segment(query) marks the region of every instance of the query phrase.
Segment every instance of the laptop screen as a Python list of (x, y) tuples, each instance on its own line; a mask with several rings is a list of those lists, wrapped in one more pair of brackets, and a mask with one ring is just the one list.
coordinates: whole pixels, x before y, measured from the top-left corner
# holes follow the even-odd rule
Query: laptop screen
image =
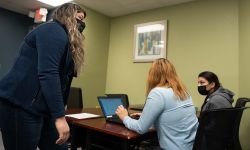
[(123, 105), (122, 100), (118, 98), (98, 98), (98, 100), (102, 110), (105, 117), (115, 115), (115, 112), (117, 108), (119, 105)]

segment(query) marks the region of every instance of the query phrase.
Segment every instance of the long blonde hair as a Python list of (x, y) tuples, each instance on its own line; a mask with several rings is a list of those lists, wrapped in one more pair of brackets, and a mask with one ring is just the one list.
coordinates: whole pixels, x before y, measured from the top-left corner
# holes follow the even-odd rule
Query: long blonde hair
[(84, 9), (79, 6), (79, 5), (71, 3), (66, 3), (57, 8), (53, 14), (52, 18), (58, 21), (62, 24), (65, 25), (68, 31), (68, 36), (73, 59), (74, 63), (74, 67), (75, 73), (79, 75), (83, 64), (84, 64), (84, 46), (83, 41), (85, 37), (78, 31), (76, 18), (75, 14), (80, 12), (84, 13), (84, 14), (86, 18), (86, 13)]
[(166, 59), (162, 58), (161, 58), (154, 61), (149, 71), (148, 79), (147, 84), (147, 90), (146, 94), (148, 95), (151, 90), (156, 87), (161, 87), (166, 86), (173, 89), (174, 94), (180, 98), (181, 100), (185, 100), (189, 95), (185, 86), (180, 80), (172, 63)]

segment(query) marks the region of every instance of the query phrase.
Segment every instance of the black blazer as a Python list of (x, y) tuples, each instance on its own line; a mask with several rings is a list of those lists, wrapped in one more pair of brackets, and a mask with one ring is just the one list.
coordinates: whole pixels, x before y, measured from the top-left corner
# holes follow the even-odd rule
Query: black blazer
[(66, 28), (56, 20), (51, 22), (45, 23), (39, 26), (28, 34), (24, 39), (20, 47), (20, 50), (15, 62), (10, 70), (0, 81), (0, 97), (7, 101), (32, 113), (38, 115), (44, 115), (56, 118), (64, 116), (65, 114), (64, 104), (67, 97), (74, 72), (74, 65), (70, 49), (69, 48), (69, 42)]

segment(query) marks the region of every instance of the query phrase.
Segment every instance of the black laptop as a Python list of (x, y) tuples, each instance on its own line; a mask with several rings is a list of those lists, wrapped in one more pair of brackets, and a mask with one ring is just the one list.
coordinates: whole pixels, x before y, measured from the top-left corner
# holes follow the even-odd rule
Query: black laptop
[(137, 104), (135, 105), (131, 105), (130, 108), (132, 110), (143, 111), (144, 105), (145, 104)]
[(98, 99), (99, 104), (102, 110), (104, 116), (106, 120), (107, 121), (115, 123), (123, 124), (122, 120), (117, 116), (115, 112), (117, 108), (119, 105), (123, 105), (124, 106), (121, 98), (102, 97), (97, 97)]

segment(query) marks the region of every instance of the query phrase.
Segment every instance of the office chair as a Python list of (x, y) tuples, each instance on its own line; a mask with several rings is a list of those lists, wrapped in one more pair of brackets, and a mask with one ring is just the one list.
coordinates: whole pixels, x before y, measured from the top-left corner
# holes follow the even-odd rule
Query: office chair
[[(83, 135), (85, 135), (85, 131), (83, 131), (80, 129), (76, 127), (73, 128), (71, 124), (69, 124), (71, 135), (68, 141), (68, 148), (70, 148), (72, 150), (76, 150), (78, 146), (82, 148), (82, 150), (85, 149), (85, 143), (83, 143), (82, 136)], [(71, 87), (70, 90), (67, 103), (67, 109), (82, 109), (83, 107), (82, 91), (81, 88), (75, 87)]]
[(67, 107), (68, 109), (77, 108), (83, 108), (83, 105), (82, 92), (81, 88), (75, 87), (71, 87), (70, 90), (67, 103)]
[(122, 102), (127, 109), (129, 106), (129, 102), (128, 95), (126, 94), (104, 94), (108, 97), (113, 98), (121, 98), (122, 100)]
[[(250, 102), (250, 99), (248, 98), (242, 97), (244, 98), (238, 98), (235, 105), (235, 108), (238, 108), (245, 107), (246, 103), (249, 102)], [(238, 149), (242, 149), (239, 138), (239, 135), (238, 133), (237, 135), (235, 135), (235, 144), (237, 148), (238, 146)], [(240, 114), (238, 118), (237, 118), (239, 123), (240, 123), (241, 117), (242, 119), (242, 113), (244, 112), (241, 112), (241, 116)], [(239, 133), (239, 129), (240, 125), (238, 125), (238, 128), (236, 129), (237, 131)]]
[(243, 111), (249, 107), (241, 107), (239, 108), (232, 108), (218, 109), (202, 112), (200, 117), (199, 124), (196, 135), (195, 140), (193, 147), (193, 150), (241, 150), (241, 147), (238, 139), (240, 122)]

